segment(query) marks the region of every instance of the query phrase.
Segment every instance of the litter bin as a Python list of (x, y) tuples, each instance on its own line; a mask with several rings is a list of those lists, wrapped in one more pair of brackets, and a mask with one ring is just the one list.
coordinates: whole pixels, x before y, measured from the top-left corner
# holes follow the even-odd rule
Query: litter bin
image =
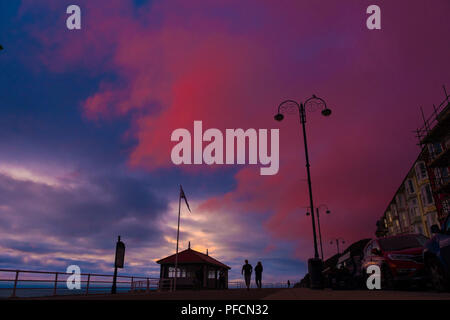
[(310, 288), (313, 289), (323, 289), (323, 279), (322, 275), (323, 263), (321, 259), (317, 258), (312, 258), (308, 260), (308, 271), (310, 275)]

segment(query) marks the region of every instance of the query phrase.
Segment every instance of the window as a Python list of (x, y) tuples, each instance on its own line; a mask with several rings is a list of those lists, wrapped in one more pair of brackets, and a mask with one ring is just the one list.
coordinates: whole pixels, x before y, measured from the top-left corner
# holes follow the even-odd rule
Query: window
[(442, 147), (440, 143), (434, 143), (428, 146), (429, 150), (429, 151), (433, 160), (437, 156), (443, 151)]
[(412, 199), (412, 200), (408, 202), (409, 212), (411, 222), (412, 221), (413, 221), (415, 217), (420, 216), (419, 210), (417, 204), (417, 199)]
[(442, 147), (440, 143), (434, 143), (433, 146), (433, 148), (435, 155), (439, 155), (443, 151)]
[(389, 222), (392, 222), (392, 217), (391, 212), (387, 212), (387, 217)]
[(413, 235), (401, 235), (401, 236), (379, 239), (380, 244), (381, 248), (385, 251), (396, 251), (403, 250), (411, 248), (417, 248), (423, 246), (427, 240), (427, 238), (423, 236)]
[[(178, 271), (177, 276), (179, 278), (185, 278), (186, 276), (186, 270), (183, 268), (177, 268)], [(168, 273), (168, 277), (171, 278), (175, 278), (175, 268), (173, 267), (169, 267)]]
[(215, 270), (209, 270), (208, 275), (208, 279), (216, 279), (216, 274)]
[(398, 206), (400, 208), (405, 208), (406, 204), (405, 195), (402, 193), (401, 193), (396, 196), (397, 207)]
[(428, 206), (433, 204), (434, 202), (434, 201), (430, 185), (428, 184), (421, 188), (421, 191), (422, 199), (424, 203), (424, 205)]
[(406, 182), (406, 188), (408, 192), (410, 195), (415, 193), (414, 183), (413, 183), (412, 179), (408, 179)]
[(440, 185), (444, 184), (448, 182), (450, 178), (449, 177), (449, 171), (447, 167), (442, 167), (444, 168), (435, 168), (435, 173), (437, 181), (437, 184)]
[(365, 256), (368, 257), (372, 255), (371, 251), (373, 246), (373, 242), (370, 242), (367, 246), (365, 250)]
[(408, 229), (408, 220), (407, 215), (406, 213), (402, 213), (401, 216), (401, 222), (402, 226), (405, 231)]
[(371, 250), (374, 249), (376, 249), (381, 250), (379, 245), (377, 241), (374, 241), (372, 244), (372, 246)]
[(391, 213), (393, 217), (399, 216), (398, 215), (397, 209), (395, 204), (391, 204)]
[(415, 165), (416, 175), (418, 180), (420, 181), (428, 178), (427, 170), (424, 162), (422, 160)]
[(396, 233), (400, 233), (401, 231), (399, 220), (395, 220), (395, 229)]

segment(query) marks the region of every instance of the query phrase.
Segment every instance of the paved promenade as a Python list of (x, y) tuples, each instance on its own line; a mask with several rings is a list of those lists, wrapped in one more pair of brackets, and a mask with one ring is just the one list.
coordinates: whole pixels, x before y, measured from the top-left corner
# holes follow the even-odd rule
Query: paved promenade
[(268, 300), (450, 300), (450, 293), (440, 293), (429, 291), (425, 292), (419, 291), (336, 291), (327, 289), (325, 290), (312, 290), (304, 288), (296, 288), (294, 289), (253, 289), (249, 291), (242, 289), (218, 290), (192, 291), (162, 292), (153, 292), (148, 294), (142, 293), (123, 293), (115, 295), (103, 294), (84, 296), (62, 296), (42, 298), (35, 298), (32, 300), (52, 300), (56, 299), (63, 300), (259, 300), (263, 299)]

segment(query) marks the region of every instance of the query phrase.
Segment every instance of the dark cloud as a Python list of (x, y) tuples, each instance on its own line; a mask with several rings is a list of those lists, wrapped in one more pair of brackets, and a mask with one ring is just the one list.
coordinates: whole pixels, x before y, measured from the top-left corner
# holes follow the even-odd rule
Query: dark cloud
[[(12, 231), (17, 235), (26, 234), (31, 231), (42, 234), (43, 238), (53, 236), (62, 239), (67, 243), (87, 243), (94, 248), (110, 248), (119, 234), (129, 239), (135, 244), (157, 242), (162, 235), (155, 222), (160, 214), (168, 207), (164, 199), (155, 195), (147, 182), (139, 179), (123, 176), (88, 176), (82, 184), (72, 188), (54, 187), (29, 181), (19, 181), (0, 174), (0, 203), (7, 208), (0, 218), (2, 222), (2, 229)], [(52, 248), (43, 248), (36, 244), (29, 244), (18, 242), (9, 242), (9, 247), (24, 251), (40, 252), (40, 250), (48, 251)]]

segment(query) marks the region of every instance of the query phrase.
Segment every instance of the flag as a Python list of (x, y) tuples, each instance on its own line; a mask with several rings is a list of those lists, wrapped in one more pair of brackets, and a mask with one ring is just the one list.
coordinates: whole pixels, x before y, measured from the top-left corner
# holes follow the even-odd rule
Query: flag
[(189, 211), (190, 212), (191, 212), (187, 199), (183, 190), (182, 186), (180, 184), (180, 198), (184, 198), (186, 204)]

